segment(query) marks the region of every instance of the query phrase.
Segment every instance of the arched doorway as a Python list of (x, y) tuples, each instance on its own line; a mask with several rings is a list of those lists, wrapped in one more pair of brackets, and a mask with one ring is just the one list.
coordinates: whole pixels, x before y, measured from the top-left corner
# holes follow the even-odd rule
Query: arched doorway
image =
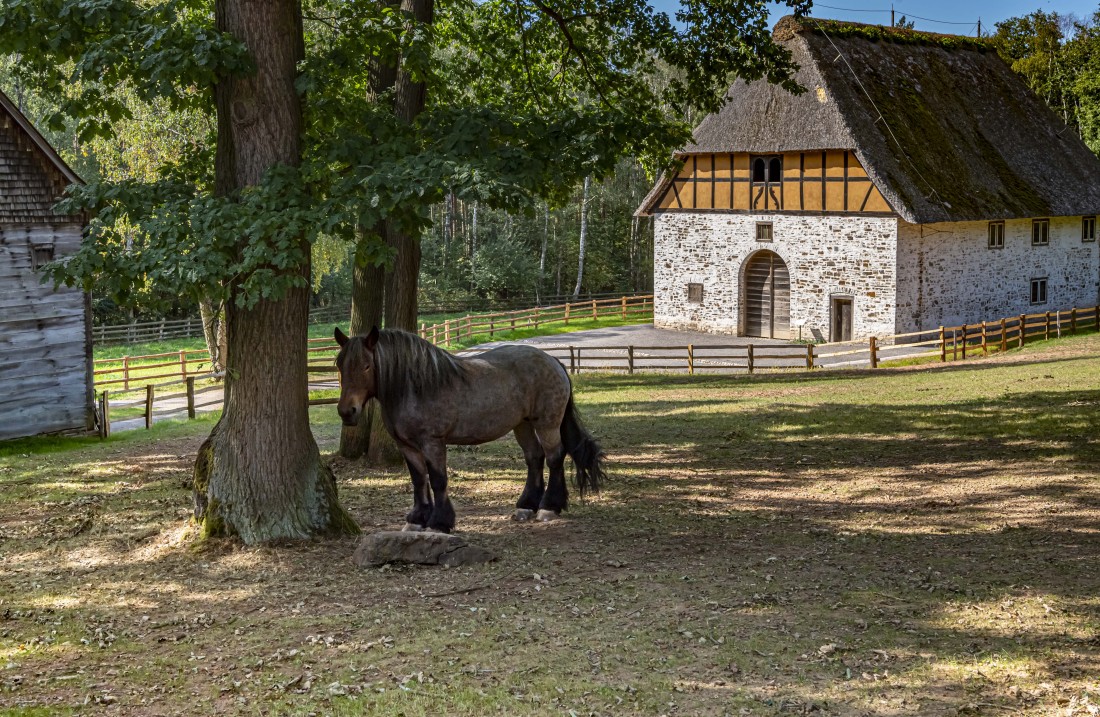
[(788, 270), (782, 259), (772, 251), (764, 250), (753, 254), (747, 262), (743, 276), (745, 305), (745, 335), (752, 337), (790, 339), (790, 279)]

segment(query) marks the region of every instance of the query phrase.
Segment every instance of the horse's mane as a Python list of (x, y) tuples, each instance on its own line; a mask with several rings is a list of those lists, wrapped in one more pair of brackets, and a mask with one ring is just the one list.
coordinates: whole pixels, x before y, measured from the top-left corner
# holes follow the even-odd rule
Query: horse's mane
[(394, 329), (383, 329), (374, 350), (377, 376), (376, 396), (382, 404), (389, 404), (401, 400), (411, 392), (419, 398), (431, 398), (466, 377), (466, 369), (454, 356), (412, 333)]

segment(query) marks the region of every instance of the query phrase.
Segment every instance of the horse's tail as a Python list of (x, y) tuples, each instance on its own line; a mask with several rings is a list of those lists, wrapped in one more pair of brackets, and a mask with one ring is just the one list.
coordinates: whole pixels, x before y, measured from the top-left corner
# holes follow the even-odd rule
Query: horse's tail
[(566, 452), (572, 459), (576, 468), (575, 485), (581, 497), (588, 490), (598, 494), (601, 482), (607, 479), (602, 464), (605, 453), (593, 436), (585, 428), (575, 407), (571, 394), (560, 429), (562, 443)]

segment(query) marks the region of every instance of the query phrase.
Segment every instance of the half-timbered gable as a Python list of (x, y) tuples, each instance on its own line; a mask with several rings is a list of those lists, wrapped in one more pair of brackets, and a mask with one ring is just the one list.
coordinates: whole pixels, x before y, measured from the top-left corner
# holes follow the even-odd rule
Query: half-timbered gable
[(81, 290), (41, 282), (42, 265), (75, 252), (82, 238), (83, 217), (57, 215), (52, 209), (68, 185), (81, 181), (8, 98), (0, 92), (0, 387), (0, 439), (47, 433), (88, 430), (93, 422), (90, 317), (87, 297)]
[[(889, 334), (1072, 306), (1092, 306), (1100, 297), (1100, 253), (1087, 228), (1100, 211), (1100, 161), (982, 40), (823, 20), (784, 18), (773, 33), (799, 66), (796, 78), (805, 91), (796, 95), (764, 82), (736, 81), (722, 110), (705, 118), (695, 130), (693, 142), (676, 155), (677, 168), (660, 179), (638, 210), (655, 216), (655, 321), (658, 325), (769, 337), (832, 340)], [(1031, 241), (1033, 226), (1044, 240)]]

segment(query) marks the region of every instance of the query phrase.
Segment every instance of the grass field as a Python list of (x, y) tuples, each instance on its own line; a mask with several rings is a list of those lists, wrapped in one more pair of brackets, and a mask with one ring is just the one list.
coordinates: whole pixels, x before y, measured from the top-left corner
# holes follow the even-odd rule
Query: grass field
[[(0, 714), (483, 715), (1090, 715), (1100, 706), (1100, 450), (1095, 437), (1100, 395), (1100, 338), (1084, 335), (988, 359), (946, 366), (735, 377), (642, 376), (578, 377), (577, 402), (608, 451), (608, 489), (551, 524), (519, 525), (508, 520), (525, 471), (511, 439), (450, 452), (460, 534), (500, 555), (497, 563), (460, 569), (409, 567), (361, 570), (351, 563), (354, 539), (246, 548), (230, 541), (196, 545), (189, 523), (191, 460), (211, 419), (119, 435), (107, 441), (60, 439), (13, 442), (0, 447)], [(366, 531), (400, 527), (410, 496), (403, 470), (372, 470), (330, 457), (346, 505)], [(332, 451), (340, 428), (331, 406), (314, 412), (314, 428), (323, 451)]]

